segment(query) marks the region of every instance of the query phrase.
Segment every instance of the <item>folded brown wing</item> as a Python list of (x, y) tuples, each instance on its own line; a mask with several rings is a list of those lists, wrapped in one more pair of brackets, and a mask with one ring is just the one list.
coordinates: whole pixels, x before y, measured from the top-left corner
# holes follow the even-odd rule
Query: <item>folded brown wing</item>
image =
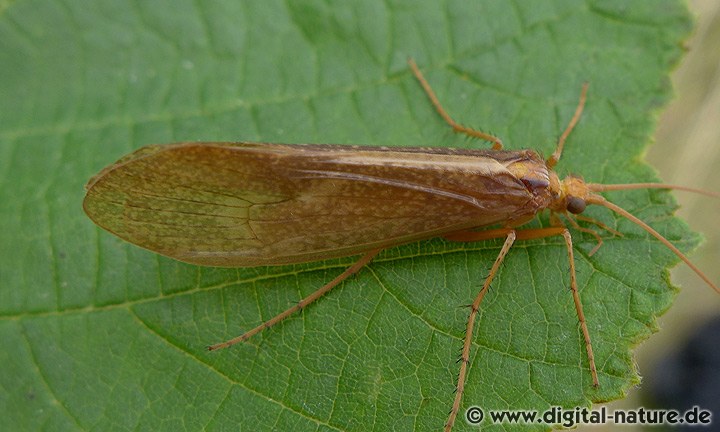
[(195, 264), (231, 267), (282, 264), (358, 254), (371, 249), (432, 237), (442, 233), (501, 222), (518, 213), (531, 198), (527, 188), (506, 169), (507, 165), (528, 155), (523, 152), (498, 152), (420, 148), (386, 149), (367, 147), (238, 143), (189, 143), (146, 147), (120, 160), (91, 179), (84, 203), (85, 211), (100, 226), (128, 241), (166, 256)]

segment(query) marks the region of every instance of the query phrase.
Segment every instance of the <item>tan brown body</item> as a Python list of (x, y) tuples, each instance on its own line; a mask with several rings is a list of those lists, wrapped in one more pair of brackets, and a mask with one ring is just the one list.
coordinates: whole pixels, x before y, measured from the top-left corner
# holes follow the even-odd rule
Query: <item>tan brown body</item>
[(396, 148), (320, 145), (292, 145), (245, 143), (183, 143), (142, 148), (111, 165), (89, 181), (84, 206), (86, 212), (98, 225), (130, 242), (163, 255), (194, 264), (229, 267), (286, 264), (351, 255), (451, 232), (490, 225), (517, 226), (534, 217), (537, 212), (549, 207), (559, 196), (559, 181), (535, 151), (506, 151), (429, 148)]

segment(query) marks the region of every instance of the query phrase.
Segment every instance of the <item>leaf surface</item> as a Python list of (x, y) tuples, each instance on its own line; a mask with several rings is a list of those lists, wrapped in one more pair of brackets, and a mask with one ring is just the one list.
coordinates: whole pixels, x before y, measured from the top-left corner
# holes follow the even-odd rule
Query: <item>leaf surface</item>
[[(61, 1), (20, 0), (0, 3), (0, 213), (4, 235), (0, 247), (0, 350), (2, 430), (412, 430), (440, 430), (451, 406), (468, 309), (502, 243), (457, 244), (435, 239), (386, 250), (368, 267), (310, 307), (242, 345), (209, 354), (204, 346), (233, 337), (282, 311), (341, 273), (351, 258), (289, 266), (234, 269), (204, 268), (182, 264), (134, 247), (95, 227), (82, 212), (83, 185), (91, 176), (126, 153), (147, 144), (198, 140), (471, 147), (487, 145), (452, 134), (434, 111), (407, 68), (406, 58), (415, 58), (448, 111), (460, 122), (499, 135), (510, 149), (532, 148), (549, 155), (575, 108), (583, 81), (591, 83), (587, 106), (557, 168), (561, 176), (577, 172), (592, 182), (619, 183), (655, 180), (654, 171), (640, 161), (659, 109), (670, 95), (668, 73), (681, 55), (680, 45), (691, 25), (682, 2), (535, 1), (523, 2), (350, 1), (336, 6), (321, 1)], [(578, 278), (602, 386), (593, 390), (582, 337), (569, 290), (567, 257), (561, 238), (522, 242), (513, 247), (481, 308), (458, 430), (472, 429), (461, 418), (467, 406), (543, 410), (555, 404), (570, 408), (619, 397), (638, 381), (630, 349), (654, 331), (656, 316), (670, 306), (674, 290), (668, 286), (667, 268), (678, 259), (632, 224), (595, 208), (589, 214), (625, 234), (622, 238), (606, 236), (605, 245), (592, 258), (593, 237), (574, 233)], [(614, 201), (653, 225), (684, 251), (694, 247), (698, 238), (671, 215), (675, 203), (665, 191), (614, 193)]]

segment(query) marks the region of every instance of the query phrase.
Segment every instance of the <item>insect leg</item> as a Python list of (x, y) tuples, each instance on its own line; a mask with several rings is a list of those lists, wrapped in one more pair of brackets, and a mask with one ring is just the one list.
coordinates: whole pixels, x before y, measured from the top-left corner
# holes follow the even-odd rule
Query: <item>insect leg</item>
[(601, 222), (592, 218), (577, 214), (577, 215), (569, 213), (553, 212), (550, 215), (550, 221), (553, 226), (564, 226), (559, 216), (563, 216), (568, 220), (573, 227), (579, 231), (587, 233), (596, 238), (596, 246), (588, 253), (588, 257), (594, 255), (600, 248), (604, 242), (598, 232), (592, 229), (580, 226), (575, 219), (594, 224), (600, 228), (613, 234), (622, 237), (623, 234)]
[(606, 231), (614, 235), (619, 237), (623, 237), (624, 235), (623, 233), (616, 230), (612, 228), (600, 221), (590, 217), (585, 216), (581, 214), (576, 214), (578, 215), (573, 215), (575, 219), (585, 222), (593, 224)]
[(565, 141), (579, 120), (585, 105), (588, 87), (588, 83), (584, 83), (582, 87), (580, 98), (574, 114), (566, 128), (559, 139), (556, 149), (552, 155), (547, 159), (546, 164), (549, 168), (553, 168), (557, 163), (561, 156)]
[(468, 127), (464, 126), (454, 121), (443, 108), (431, 87), (420, 71), (413, 59), (409, 57), (408, 63), (413, 73), (423, 88), (439, 115), (452, 127), (455, 132), (463, 133), (467, 135), (485, 140), (493, 143), (492, 149), (499, 150), (503, 148), (502, 142), (499, 137)]
[(553, 212), (551, 215), (551, 224), (554, 217), (557, 221), (556, 226), (563, 226), (562, 222), (559, 217), (560, 214), (566, 218), (570, 223), (573, 227), (579, 231), (587, 233), (595, 237), (596, 244), (593, 248), (588, 254), (588, 256), (594, 255), (600, 248), (604, 243), (601, 237), (595, 230), (583, 227), (580, 226), (574, 218), (572, 214), (566, 213), (565, 214)]
[(481, 302), (486, 294), (493, 279), (506, 255), (516, 239), (516, 231), (512, 229), (505, 229), (506, 233), (506, 239), (482, 287), (471, 306), (471, 311), (468, 320), (462, 352), (461, 357), (461, 362), (454, 402), (447, 421), (445, 425), (445, 431), (449, 432), (452, 428), (459, 410), (464, 388), (471, 347), (474, 322)]
[(576, 310), (585, 341), (585, 345), (594, 386), (598, 387), (599, 383), (589, 331), (586, 322), (581, 301), (580, 300), (579, 293), (577, 285), (573, 249), (571, 233), (566, 229), (563, 229), (562, 235), (565, 241), (567, 249), (570, 268), (571, 285), (571, 289)]
[[(508, 228), (493, 229), (478, 231), (461, 231), (445, 234), (441, 237), (451, 241), (466, 242), (473, 242), (501, 238), (505, 236), (514, 229)], [(517, 240), (526, 240), (543, 238), (561, 234), (565, 227), (547, 227), (549, 228), (532, 229), (516, 230)]]
[(376, 249), (369, 252), (363, 256), (356, 262), (337, 277), (302, 300), (295, 305), (249, 331), (237, 337), (224, 342), (209, 346), (207, 350), (212, 351), (223, 348), (229, 347), (237, 343), (245, 341), (251, 337), (265, 329), (275, 325), (294, 313), (304, 308), (321, 297), (350, 276), (357, 272), (375, 257), (382, 249)]
[(570, 266), (571, 288), (576, 310), (583, 335), (594, 387), (599, 385), (596, 366), (589, 333), (578, 291), (576, 277), (571, 234), (565, 227), (548, 227), (548, 228), (517, 230), (509, 228), (504, 228), (480, 231), (461, 231), (444, 235), (443, 237), (452, 241), (471, 242), (499, 238), (506, 235), (506, 239), (487, 277), (483, 286), (472, 305), (466, 331), (461, 359), (461, 363), (455, 399), (445, 428), (446, 432), (451, 430), (460, 407), (465, 381), (469, 359), (472, 335), (474, 323), (480, 304), (501, 264), (515, 240), (526, 240), (543, 238), (558, 235), (563, 236), (567, 247)]

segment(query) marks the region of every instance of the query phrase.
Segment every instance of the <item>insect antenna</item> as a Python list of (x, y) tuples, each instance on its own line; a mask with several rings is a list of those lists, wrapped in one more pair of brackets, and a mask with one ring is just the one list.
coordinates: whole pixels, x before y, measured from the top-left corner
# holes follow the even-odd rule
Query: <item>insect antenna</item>
[(720, 193), (713, 192), (679, 185), (671, 185), (660, 183), (642, 183), (620, 184), (609, 184), (587, 183), (588, 189), (594, 192), (639, 189), (672, 189), (696, 193), (720, 199)]
[[(702, 279), (711, 287), (720, 294), (720, 288), (716, 285), (675, 246), (663, 236), (643, 221), (617, 205), (596, 194), (591, 194), (586, 199), (586, 203), (601, 205), (635, 223), (656, 238), (682, 260)], [(591, 191), (606, 190), (639, 189), (646, 185), (644, 188), (660, 188), (686, 190), (720, 198), (720, 195), (709, 192), (679, 186), (658, 184), (653, 183), (641, 184), (615, 185), (606, 185), (592, 184), (588, 185)]]

